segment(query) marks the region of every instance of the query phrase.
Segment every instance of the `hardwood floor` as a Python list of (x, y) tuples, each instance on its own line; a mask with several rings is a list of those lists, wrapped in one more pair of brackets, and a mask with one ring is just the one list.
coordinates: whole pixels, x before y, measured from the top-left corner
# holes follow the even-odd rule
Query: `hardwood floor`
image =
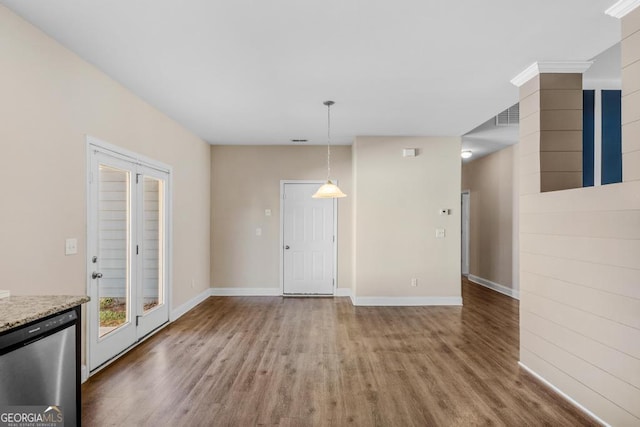
[(287, 426), (325, 425), (392, 426), (542, 425), (565, 426), (598, 425), (518, 366), (518, 301), (463, 280), (464, 307), (353, 307), (348, 298), (212, 297), (113, 364), (89, 379), (82, 387), (82, 421), (85, 426), (117, 425), (182, 426), (228, 426), (276, 425)]

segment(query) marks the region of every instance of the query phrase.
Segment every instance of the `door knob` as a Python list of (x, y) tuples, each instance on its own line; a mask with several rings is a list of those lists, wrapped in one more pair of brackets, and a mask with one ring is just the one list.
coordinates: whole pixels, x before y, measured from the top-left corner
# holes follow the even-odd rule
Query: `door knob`
[(289, 247), (291, 246), (287, 245), (285, 246), (285, 250), (287, 250), (291, 248)]
[(92, 275), (92, 279), (96, 279), (104, 277), (103, 276), (103, 274), (98, 272), (93, 272)]

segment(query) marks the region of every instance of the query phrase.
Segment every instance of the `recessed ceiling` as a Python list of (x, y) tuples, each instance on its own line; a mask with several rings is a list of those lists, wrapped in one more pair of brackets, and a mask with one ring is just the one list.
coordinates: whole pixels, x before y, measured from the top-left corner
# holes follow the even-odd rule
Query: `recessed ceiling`
[(293, 144), (290, 139), (308, 139), (307, 144), (323, 144), (326, 140), (326, 111), (322, 101), (329, 99), (337, 101), (332, 110), (332, 142), (350, 145), (355, 135), (463, 135), (517, 101), (517, 89), (508, 81), (536, 60), (588, 60), (617, 42), (620, 37), (619, 21), (603, 13), (615, 0), (568, 0), (558, 1), (470, 0), (448, 1), (422, 0), (327, 0), (314, 2), (297, 0), (163, 0), (153, 1), (131, 0), (88, 1), (70, 0), (0, 0), (5, 5), (211, 144)]

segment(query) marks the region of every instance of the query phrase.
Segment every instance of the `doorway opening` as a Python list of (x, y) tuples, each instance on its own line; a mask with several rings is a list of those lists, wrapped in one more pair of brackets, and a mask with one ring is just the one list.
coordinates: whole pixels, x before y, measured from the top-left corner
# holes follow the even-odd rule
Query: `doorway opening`
[(470, 223), (470, 190), (464, 190), (461, 194), (461, 269), (462, 275), (469, 276), (469, 245)]

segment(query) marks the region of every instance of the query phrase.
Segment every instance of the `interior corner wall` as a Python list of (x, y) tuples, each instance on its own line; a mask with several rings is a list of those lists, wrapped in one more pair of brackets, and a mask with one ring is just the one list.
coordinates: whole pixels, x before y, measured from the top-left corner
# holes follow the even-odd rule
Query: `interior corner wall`
[[(211, 267), (212, 287), (228, 289), (230, 293), (248, 292), (268, 294), (280, 292), (280, 180), (326, 180), (326, 146), (217, 146), (211, 146)], [(332, 146), (331, 151), (331, 164), (332, 178), (348, 196), (338, 200), (338, 245), (337, 288), (351, 288), (352, 230), (352, 208), (351, 146)], [(265, 216), (265, 209), (271, 209), (271, 216)], [(256, 235), (256, 228), (261, 228), (261, 236)]]
[(514, 258), (513, 254), (514, 242), (514, 201), (518, 199), (514, 191), (515, 146), (510, 146), (499, 151), (464, 164), (462, 168), (462, 190), (470, 190), (470, 227), (469, 250), (469, 274), (507, 288), (514, 289), (513, 270)]
[[(399, 301), (405, 303), (438, 301), (439, 297), (451, 301), (461, 300), (461, 265), (460, 186), (461, 182), (460, 137), (357, 137), (353, 145), (355, 200), (355, 276), (356, 304), (373, 302), (384, 304)], [(403, 157), (402, 148), (417, 148), (417, 157)], [(446, 238), (435, 238), (438, 227), (446, 230)], [(450, 209), (450, 215), (439, 215), (439, 209)], [(417, 286), (411, 286), (411, 278), (417, 279)]]
[[(146, 103), (109, 77), (3, 6), (0, 6), (0, 114), (2, 121), (0, 128), (0, 193), (2, 197), (0, 212), (0, 268), (3, 288), (16, 295), (51, 294), (86, 294), (86, 180), (86, 134), (173, 166), (173, 248), (172, 303), (175, 308), (210, 288), (209, 273), (209, 145)], [(78, 238), (78, 255), (64, 256), (65, 238)]]

